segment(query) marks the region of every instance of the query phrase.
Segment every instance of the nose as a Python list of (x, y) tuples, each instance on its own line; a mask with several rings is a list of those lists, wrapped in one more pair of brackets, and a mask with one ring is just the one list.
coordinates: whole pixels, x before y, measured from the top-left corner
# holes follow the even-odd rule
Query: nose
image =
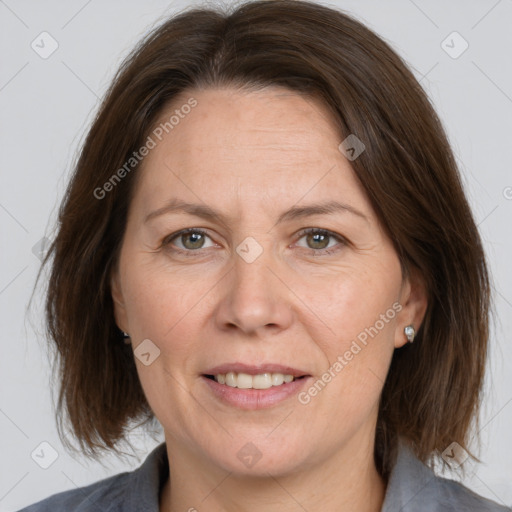
[(233, 267), (223, 281), (222, 296), (216, 312), (216, 321), (219, 328), (225, 331), (240, 331), (248, 335), (263, 336), (273, 332), (277, 333), (289, 327), (292, 323), (293, 313), (291, 301), (293, 294), (286, 284), (284, 277), (272, 260), (271, 251), (266, 249), (256, 260), (249, 263), (235, 253)]

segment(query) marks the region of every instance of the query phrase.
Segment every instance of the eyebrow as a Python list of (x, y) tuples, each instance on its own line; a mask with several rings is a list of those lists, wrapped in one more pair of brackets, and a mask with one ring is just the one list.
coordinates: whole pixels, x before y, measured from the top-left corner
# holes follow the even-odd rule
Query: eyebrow
[[(282, 213), (280, 215), (275, 225), (288, 221), (315, 215), (332, 214), (343, 212), (348, 212), (363, 219), (369, 223), (368, 219), (363, 213), (352, 206), (347, 204), (332, 200), (324, 203), (313, 204), (301, 206), (294, 206)], [(190, 203), (177, 199), (172, 199), (164, 206), (150, 213), (145, 217), (144, 222), (145, 223), (159, 216), (170, 213), (180, 212), (192, 215), (208, 220), (215, 221), (226, 226), (226, 219), (223, 214), (207, 205)]]

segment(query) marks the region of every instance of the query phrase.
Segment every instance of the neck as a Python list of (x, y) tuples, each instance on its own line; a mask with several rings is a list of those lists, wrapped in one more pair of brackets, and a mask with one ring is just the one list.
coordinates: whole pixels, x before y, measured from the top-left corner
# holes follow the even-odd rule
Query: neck
[(233, 512), (241, 510), (248, 512), (277, 512), (303, 510), (314, 512), (333, 510), (340, 512), (380, 512), (384, 498), (386, 485), (374, 466), (373, 446), (359, 445), (342, 448), (321, 464), (291, 474), (275, 476), (269, 474), (258, 477), (229, 473), (202, 460), (198, 460), (166, 439), (171, 479), (167, 480), (160, 497), (160, 512), (173, 512), (184, 511), (197, 512), (201, 510), (212, 512)]

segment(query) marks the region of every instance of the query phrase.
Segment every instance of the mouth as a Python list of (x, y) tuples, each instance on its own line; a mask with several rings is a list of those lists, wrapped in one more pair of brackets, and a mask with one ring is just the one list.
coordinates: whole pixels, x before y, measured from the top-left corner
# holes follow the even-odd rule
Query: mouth
[(290, 399), (302, 390), (311, 379), (312, 375), (303, 370), (279, 364), (268, 364), (250, 365), (242, 363), (228, 363), (209, 369), (201, 376), (209, 391), (220, 402), (239, 409), (249, 410), (264, 409), (274, 407)]
[(240, 372), (239, 373), (231, 371), (226, 373), (208, 374), (204, 374), (203, 376), (220, 384), (234, 388), (245, 389), (257, 389), (262, 390), (281, 386), (307, 377), (307, 375), (293, 376), (295, 375), (276, 372), (266, 372), (255, 374)]
[(210, 394), (223, 404), (243, 410), (256, 410), (276, 407), (295, 396), (306, 386), (311, 377), (310, 375), (293, 375), (289, 373), (273, 372), (263, 372), (259, 369), (258, 373), (235, 372), (219, 373), (208, 373), (201, 376)]

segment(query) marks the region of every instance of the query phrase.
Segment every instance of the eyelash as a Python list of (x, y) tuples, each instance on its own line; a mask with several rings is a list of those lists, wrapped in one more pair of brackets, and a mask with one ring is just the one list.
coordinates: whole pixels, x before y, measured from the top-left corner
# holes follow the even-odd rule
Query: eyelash
[[(342, 245), (346, 245), (347, 243), (346, 239), (339, 235), (328, 230), (319, 228), (306, 228), (299, 232), (297, 241), (309, 234), (317, 234), (327, 236), (336, 240)], [(193, 233), (197, 233), (211, 238), (208, 233), (208, 232), (200, 228), (187, 228), (171, 235), (165, 238), (162, 242), (162, 247), (170, 246), (171, 242), (182, 235)], [(325, 255), (329, 255), (339, 251), (342, 248), (326, 248), (317, 250), (303, 247), (301, 248), (312, 251), (316, 257), (317, 254)], [(189, 256), (193, 256), (200, 251), (200, 249), (194, 250), (185, 250), (177, 247), (173, 247), (173, 251)]]

